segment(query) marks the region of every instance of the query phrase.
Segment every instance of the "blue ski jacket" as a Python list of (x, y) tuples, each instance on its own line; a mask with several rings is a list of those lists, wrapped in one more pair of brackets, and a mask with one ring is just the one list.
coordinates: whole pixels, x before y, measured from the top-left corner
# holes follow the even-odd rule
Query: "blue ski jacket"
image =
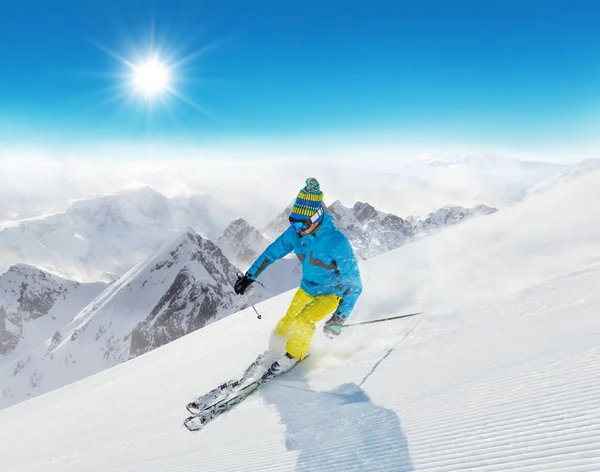
[(275, 261), (287, 255), (293, 250), (300, 261), (302, 265), (303, 276), (300, 287), (310, 295), (334, 294), (339, 296), (341, 300), (336, 315), (343, 319), (347, 319), (354, 307), (356, 302), (362, 291), (361, 279), (354, 252), (347, 238), (336, 228), (330, 215), (325, 211), (321, 226), (311, 234), (300, 236), (291, 226), (285, 231), (262, 253), (246, 273), (249, 278), (255, 280), (259, 277), (261, 273)]

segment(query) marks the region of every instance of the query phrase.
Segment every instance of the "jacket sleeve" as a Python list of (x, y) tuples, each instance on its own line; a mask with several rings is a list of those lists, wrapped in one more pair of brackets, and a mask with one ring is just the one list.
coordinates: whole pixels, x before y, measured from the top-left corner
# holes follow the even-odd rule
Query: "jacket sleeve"
[(345, 320), (349, 317), (362, 291), (362, 284), (358, 266), (353, 249), (346, 237), (342, 235), (338, 243), (333, 251), (334, 258), (337, 268), (336, 268), (340, 286), (342, 290), (342, 298), (339, 306), (336, 312), (337, 316)]
[(291, 252), (293, 248), (294, 238), (296, 235), (294, 229), (290, 227), (279, 236), (274, 242), (269, 245), (248, 270), (246, 274), (250, 279), (255, 280), (259, 277), (261, 273), (275, 261), (282, 258)]

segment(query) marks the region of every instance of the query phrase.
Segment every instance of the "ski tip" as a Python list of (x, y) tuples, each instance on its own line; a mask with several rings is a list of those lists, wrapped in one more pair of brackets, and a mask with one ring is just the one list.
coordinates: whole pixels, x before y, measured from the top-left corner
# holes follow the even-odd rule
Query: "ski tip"
[(197, 416), (194, 415), (187, 418), (183, 421), (183, 425), (191, 432), (196, 432), (200, 430), (201, 430), (205, 423), (204, 422), (201, 417)]
[(186, 405), (186, 408), (190, 414), (195, 415), (197, 415), (201, 410), (198, 405), (194, 402), (191, 402)]

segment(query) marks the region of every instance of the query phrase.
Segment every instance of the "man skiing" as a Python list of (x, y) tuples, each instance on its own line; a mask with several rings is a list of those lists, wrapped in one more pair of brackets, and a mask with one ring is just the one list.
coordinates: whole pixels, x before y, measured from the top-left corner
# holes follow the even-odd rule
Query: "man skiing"
[(234, 287), (236, 294), (244, 294), (247, 288), (275, 261), (284, 257), (293, 250), (301, 263), (303, 276), (300, 285), (284, 317), (280, 319), (272, 333), (268, 349), (273, 353), (286, 353), (278, 361), (274, 362), (266, 375), (286, 371), (306, 356), (318, 322), (332, 314), (323, 327), (325, 334), (332, 337), (340, 334), (344, 323), (352, 311), (362, 291), (361, 278), (353, 250), (348, 240), (335, 226), (332, 219), (323, 206), (323, 194), (316, 178), (309, 178), (298, 194), (289, 217), (290, 226), (260, 255), (244, 276), (239, 278)]
[(323, 194), (317, 179), (309, 178), (297, 197), (289, 218), (290, 225), (258, 258), (246, 273), (238, 279), (234, 287), (236, 293), (242, 295), (270, 264), (282, 258), (293, 250), (302, 264), (303, 278), (286, 314), (277, 324), (271, 335), (268, 352), (260, 355), (246, 370), (241, 378), (223, 383), (215, 389), (193, 400), (186, 407), (192, 415), (183, 422), (190, 431), (197, 431), (218, 415), (229, 409), (257, 390), (262, 383), (290, 369), (299, 361), (306, 357), (317, 323), (332, 314), (323, 327), (325, 334), (331, 337), (339, 335), (345, 321), (350, 314), (362, 290), (360, 275), (352, 248), (346, 237), (334, 226), (332, 218), (323, 208)]

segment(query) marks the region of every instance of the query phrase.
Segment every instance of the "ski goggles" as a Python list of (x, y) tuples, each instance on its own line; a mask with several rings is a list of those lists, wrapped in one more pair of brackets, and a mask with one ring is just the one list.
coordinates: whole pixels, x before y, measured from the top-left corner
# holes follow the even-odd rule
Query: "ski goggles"
[(290, 215), (289, 221), (291, 226), (299, 233), (308, 230), (313, 224), (322, 222), (323, 217), (323, 208), (321, 207), (313, 216), (307, 219), (298, 220), (293, 218)]

